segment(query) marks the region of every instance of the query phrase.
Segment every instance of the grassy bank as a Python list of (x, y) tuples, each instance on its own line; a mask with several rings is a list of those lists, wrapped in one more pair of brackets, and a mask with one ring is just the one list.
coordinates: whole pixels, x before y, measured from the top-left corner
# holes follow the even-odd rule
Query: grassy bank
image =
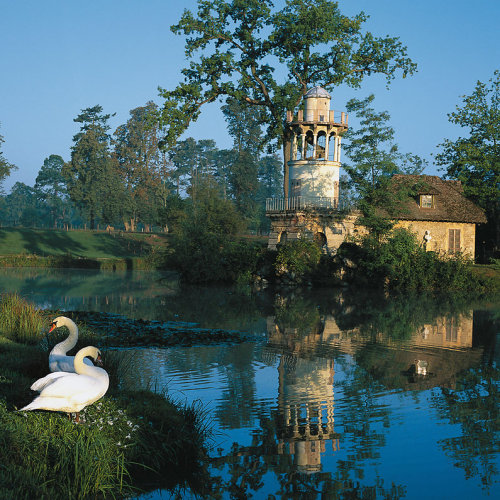
[[(51, 320), (44, 311), (36, 310), (17, 296), (2, 296), (0, 303), (0, 354), (0, 485), (0, 498), (96, 498), (107, 497), (120, 498), (147, 487), (181, 488), (188, 484), (196, 490), (198, 485), (205, 484), (204, 459), (209, 433), (204, 422), (204, 410), (195, 406), (179, 405), (167, 396), (146, 391), (132, 392), (121, 390), (117, 374), (122, 369), (120, 352), (104, 352), (104, 366), (110, 376), (110, 388), (103, 398), (81, 412), (82, 424), (71, 423), (65, 414), (45, 411), (21, 412), (15, 411), (33, 399), (35, 395), (29, 388), (33, 381), (48, 374), (48, 351), (64, 334), (47, 339), (46, 334)], [(99, 346), (97, 337), (83, 326), (77, 348), (90, 344)], [(23, 307), (27, 308), (22, 321), (13, 320)], [(27, 325), (33, 325), (27, 332), (19, 332)]]
[(169, 236), (165, 234), (83, 231), (43, 230), (16, 228), (1, 228), (0, 233), (0, 267), (40, 267), (63, 268), (80, 268), (109, 270), (122, 269), (148, 269), (152, 267), (151, 257), (156, 248), (165, 246)]
[(95, 259), (100, 258), (124, 258), (145, 257), (155, 246), (163, 244), (168, 240), (168, 234), (152, 233), (130, 233), (122, 232), (88, 231), (79, 230), (71, 231), (21, 228), (0, 228), (0, 256), (19, 255), (56, 256), (71, 255), (75, 257)]

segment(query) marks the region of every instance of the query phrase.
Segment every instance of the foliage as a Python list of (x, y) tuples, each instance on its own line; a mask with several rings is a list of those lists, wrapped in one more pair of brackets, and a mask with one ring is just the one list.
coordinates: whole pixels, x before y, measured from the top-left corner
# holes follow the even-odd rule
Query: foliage
[(122, 202), (121, 214), (126, 228), (133, 230), (137, 227), (138, 220), (151, 226), (159, 223), (159, 210), (164, 207), (171, 188), (167, 183), (169, 172), (169, 163), (166, 154), (158, 149), (158, 144), (161, 131), (155, 118), (157, 110), (157, 105), (150, 101), (144, 106), (136, 108), (130, 111), (130, 117), (126, 124), (119, 126), (114, 133), (116, 139), (115, 150), (120, 176), (124, 184), (124, 195)]
[(450, 122), (468, 130), (468, 134), (464, 137), (460, 137), (454, 141), (447, 139), (440, 145), (441, 151), (436, 157), (436, 161), (446, 172), (447, 177), (461, 181), (466, 195), (486, 211), (489, 226), (488, 243), (489, 247), (499, 247), (500, 219), (500, 71), (496, 70), (489, 85), (478, 81), (474, 90), (470, 96), (463, 96), (463, 106), (456, 106), (456, 111), (447, 115)]
[[(357, 88), (366, 76), (376, 73), (384, 75), (389, 83), (399, 71), (405, 76), (410, 75), (416, 70), (416, 66), (407, 55), (406, 50), (397, 37), (377, 37), (362, 29), (367, 17), (363, 12), (351, 18), (341, 14), (337, 3), (329, 0), (288, 0), (281, 10), (275, 9), (275, 2), (268, 0), (208, 0), (199, 2), (196, 14), (186, 9), (179, 22), (171, 27), (172, 32), (186, 36), (185, 51), (189, 66), (181, 71), (185, 80), (172, 90), (160, 89), (164, 102), (160, 119), (166, 130), (165, 145), (172, 146), (178, 138), (199, 115), (204, 104), (213, 102), (220, 98), (230, 98), (241, 104), (255, 107), (258, 111), (258, 123), (266, 126), (265, 142), (277, 141), (278, 145), (286, 143), (285, 110), (294, 110), (301, 104), (303, 96), (312, 85), (320, 85), (329, 90), (342, 84)], [(281, 84), (275, 76), (280, 75), (283, 79)]]
[(69, 200), (65, 178), (62, 174), (62, 170), (65, 162), (61, 156), (52, 154), (45, 160), (37, 176), (34, 188), (36, 195), (41, 203), (39, 209), (43, 214), (43, 216), (48, 217), (53, 228), (70, 225), (74, 209), (73, 205)]
[(1, 188), (3, 180), (10, 175), (11, 171), (17, 169), (17, 167), (11, 163), (7, 161), (7, 160), (4, 156), (2, 150), (1, 152), (1, 147), (4, 142), (4, 138), (0, 133), (0, 195), (2, 192)]
[(90, 222), (90, 228), (95, 229), (97, 219), (102, 219), (106, 223), (113, 223), (118, 217), (123, 198), (123, 181), (119, 174), (117, 160), (111, 155), (109, 128), (108, 121), (111, 115), (104, 114), (101, 106), (97, 105), (91, 108), (84, 109), (73, 121), (82, 124), (80, 130), (73, 138), (74, 144), (72, 148), (71, 160), (64, 165), (63, 174), (67, 182), (69, 195), (78, 208), (82, 211)]
[(313, 241), (305, 239), (299, 239), (288, 243), (279, 247), (274, 266), (277, 279), (281, 281), (285, 280), (295, 284), (306, 282), (310, 280), (321, 260), (321, 248)]
[(408, 154), (404, 155), (399, 152), (397, 146), (394, 142), (394, 129), (387, 124), (390, 117), (387, 112), (377, 112), (370, 106), (375, 98), (372, 94), (363, 100), (351, 99), (347, 105), (347, 111), (355, 112), (360, 121), (359, 129), (350, 128), (343, 137), (347, 140), (344, 146), (345, 155), (354, 163), (344, 163), (343, 166), (349, 177), (347, 188), (353, 191), (355, 195), (357, 208), (361, 209), (362, 215), (360, 222), (378, 237), (388, 232), (394, 225), (394, 218), (400, 205), (401, 199), (409, 194), (402, 184), (397, 190), (391, 185), (391, 178), (394, 174), (401, 173), (412, 174), (421, 172), (425, 163), (419, 156)]
[(382, 243), (373, 235), (368, 235), (361, 240), (360, 251), (354, 254), (347, 245), (339, 247), (339, 257), (346, 259), (353, 258), (356, 263), (356, 267), (351, 277), (355, 282), (373, 287), (383, 287), (394, 290), (425, 290), (436, 289), (485, 291), (488, 287), (488, 283), (478, 277), (472, 270), (473, 263), (460, 253), (455, 254), (441, 255), (434, 252), (427, 252), (419, 244), (414, 233), (403, 228), (395, 228)]

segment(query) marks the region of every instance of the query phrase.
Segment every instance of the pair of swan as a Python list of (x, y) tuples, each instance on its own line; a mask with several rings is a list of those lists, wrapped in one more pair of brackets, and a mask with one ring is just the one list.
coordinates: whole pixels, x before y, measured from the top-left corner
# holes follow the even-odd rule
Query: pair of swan
[(80, 349), (75, 356), (67, 356), (66, 352), (75, 346), (78, 338), (78, 329), (76, 325), (71, 319), (61, 316), (53, 321), (49, 333), (58, 327), (67, 326), (70, 332), (68, 337), (62, 342), (56, 345), (49, 354), (49, 366), (51, 373), (44, 377), (39, 379), (32, 384), (31, 389), (41, 393), (30, 403), (19, 411), (27, 411), (39, 409), (66, 412), (70, 415), (76, 412), (76, 421), (79, 422), (79, 412), (85, 407), (100, 399), (106, 392), (109, 386), (109, 377), (105, 370), (93, 364), (86, 356), (93, 358), (95, 362), (100, 362), (100, 351), (95, 347), (91, 346)]

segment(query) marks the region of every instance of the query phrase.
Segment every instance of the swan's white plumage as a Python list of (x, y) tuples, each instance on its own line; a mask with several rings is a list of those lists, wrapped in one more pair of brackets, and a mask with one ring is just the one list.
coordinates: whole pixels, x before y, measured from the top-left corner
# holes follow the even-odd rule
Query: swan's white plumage
[[(78, 327), (71, 319), (63, 316), (61, 316), (54, 319), (49, 333), (54, 329), (65, 325), (69, 331), (68, 337), (63, 341), (54, 346), (49, 355), (49, 368), (51, 372), (75, 372), (74, 365), (75, 356), (68, 356), (66, 353), (74, 347), (78, 340)], [(85, 357), (84, 361), (88, 366), (93, 366), (92, 362)]]
[(76, 373), (64, 372), (52, 373), (36, 381), (31, 388), (40, 392), (39, 396), (20, 410), (24, 411), (40, 409), (78, 414), (82, 409), (101, 398), (106, 392), (109, 386), (109, 378), (107, 372), (99, 367), (85, 365), (84, 360), (86, 356), (91, 356), (96, 360), (101, 352), (96, 348), (90, 345), (77, 352), (74, 363)]

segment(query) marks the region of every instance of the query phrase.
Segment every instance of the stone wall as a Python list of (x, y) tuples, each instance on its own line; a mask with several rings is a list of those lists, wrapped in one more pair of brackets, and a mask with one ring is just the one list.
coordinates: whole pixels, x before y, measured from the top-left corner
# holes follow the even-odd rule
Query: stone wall
[(418, 241), (424, 244), (424, 234), (428, 230), (431, 238), (425, 247), (429, 251), (445, 253), (449, 253), (449, 229), (460, 229), (460, 248), (463, 253), (472, 258), (475, 258), (475, 224), (469, 223), (414, 221), (399, 221), (395, 227), (404, 227), (416, 233)]

